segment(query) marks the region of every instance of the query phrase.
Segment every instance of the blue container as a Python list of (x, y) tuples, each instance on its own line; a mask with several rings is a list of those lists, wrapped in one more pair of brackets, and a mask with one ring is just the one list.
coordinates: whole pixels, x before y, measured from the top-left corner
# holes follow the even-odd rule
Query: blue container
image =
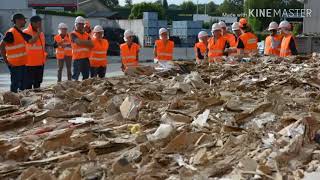
[(157, 36), (158, 34), (158, 28), (146, 28), (145, 26), (144, 31), (144, 35), (147, 36)]
[(143, 20), (143, 24), (145, 28), (158, 28), (158, 20)]
[(168, 23), (167, 20), (159, 20), (158, 23), (158, 28), (167, 28), (168, 27)]
[(158, 20), (158, 13), (156, 12), (143, 12), (143, 19), (146, 20)]

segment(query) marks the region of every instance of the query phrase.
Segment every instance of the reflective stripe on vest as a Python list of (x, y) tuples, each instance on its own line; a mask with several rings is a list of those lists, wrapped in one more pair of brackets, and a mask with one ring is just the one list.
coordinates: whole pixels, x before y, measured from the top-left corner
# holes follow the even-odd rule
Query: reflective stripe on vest
[(91, 51), (92, 53), (97, 54), (106, 54), (106, 52), (104, 51)]
[(15, 54), (10, 55), (7, 55), (7, 58), (17, 58), (22, 57), (27, 55), (27, 53), (25, 52), (21, 53)]
[(89, 49), (87, 48), (81, 48), (77, 49), (74, 49), (73, 52), (89, 52)]
[(5, 47), (6, 51), (11, 50), (20, 49), (18, 48), (26, 47), (24, 43), (22, 44), (23, 43), (12, 46), (7, 46)]
[(90, 60), (104, 61), (108, 60), (106, 59), (108, 58), (101, 58), (91, 57)]

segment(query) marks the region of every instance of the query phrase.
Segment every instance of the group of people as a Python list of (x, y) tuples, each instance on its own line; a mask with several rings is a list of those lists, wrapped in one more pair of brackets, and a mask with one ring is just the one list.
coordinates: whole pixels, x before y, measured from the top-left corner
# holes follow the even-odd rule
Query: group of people
[[(258, 40), (257, 36), (253, 33), (250, 26), (245, 18), (241, 18), (239, 22), (234, 22), (232, 25), (232, 29), (233, 33), (227, 32), (227, 28), (226, 24), (222, 21), (218, 23), (214, 23), (212, 26), (212, 37), (209, 38), (208, 32), (203, 31), (199, 32), (198, 36), (199, 42), (195, 44), (194, 49), (197, 63), (201, 63), (205, 61), (202, 61), (207, 58), (209, 62), (221, 62), (224, 56), (230, 56), (247, 57), (258, 53)], [(270, 31), (270, 35), (266, 37), (265, 42), (264, 54), (270, 56), (276, 56), (285, 57), (298, 54), (293, 34), (291, 32), (291, 24), (287, 21), (282, 21), (279, 26), (276, 22), (272, 22), (269, 24), (268, 31)]]
[[(108, 40), (104, 38), (104, 28), (98, 25), (91, 29), (89, 21), (79, 15), (75, 20), (73, 31), (69, 32), (68, 26), (64, 23), (58, 24), (58, 34), (54, 36), (54, 43), (55, 51), (58, 67), (58, 82), (62, 81), (62, 71), (65, 63), (67, 68), (67, 76), (68, 80), (79, 80), (80, 73), (83, 80), (92, 77), (105, 77), (108, 62), (107, 57), (107, 53), (109, 46)], [(1, 54), (9, 68), (11, 76), (11, 84), (10, 89), (13, 93), (27, 89), (39, 88), (43, 80), (44, 66), (47, 58), (47, 54), (45, 48), (45, 37), (42, 31), (42, 20), (40, 16), (31, 16), (30, 23), (26, 29), (22, 29), (26, 26), (26, 17), (22, 14), (15, 14), (12, 18), (14, 26), (7, 31), (0, 45)], [(207, 59), (211, 62), (221, 62), (224, 56), (248, 56), (258, 52), (257, 45), (258, 39), (252, 31), (246, 19), (243, 18), (238, 22), (233, 23), (232, 28), (233, 33), (228, 33), (226, 24), (223, 22), (216, 23), (212, 25), (212, 37), (209, 38), (208, 32), (202, 31), (198, 34), (199, 42), (195, 44), (195, 54), (197, 63), (200, 63)], [(294, 38), (290, 32), (291, 27), (288, 21), (282, 21), (279, 26), (274, 22), (270, 23), (269, 30), (272, 33), (266, 38), (265, 49), (265, 54), (280, 56), (284, 57), (297, 54)], [(122, 65), (121, 67), (124, 72), (129, 68), (139, 66), (139, 55), (140, 45), (134, 42), (134, 33), (127, 29), (124, 33), (124, 43), (120, 45), (120, 54)], [(159, 40), (155, 40), (154, 51), (154, 60), (160, 64), (166, 64), (173, 60), (174, 46), (174, 42), (169, 39), (169, 34), (166, 28), (159, 29)], [(73, 64), (73, 72), (70, 71)], [(277, 33), (280, 28), (281, 34)]]

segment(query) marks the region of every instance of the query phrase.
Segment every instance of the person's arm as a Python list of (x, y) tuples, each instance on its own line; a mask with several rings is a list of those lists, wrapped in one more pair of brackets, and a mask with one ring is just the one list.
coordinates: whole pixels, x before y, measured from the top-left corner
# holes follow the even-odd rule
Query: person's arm
[(90, 48), (92, 48), (94, 45), (92, 41), (91, 40), (91, 39), (86, 40), (82, 40), (78, 38), (75, 34), (71, 34), (71, 37), (72, 41), (78, 45), (86, 46)]
[(0, 43), (0, 50), (1, 56), (2, 56), (5, 63), (9, 65), (9, 63), (7, 59), (5, 47), (5, 43), (6, 42), (2, 41)]
[(292, 55), (298, 55), (298, 53), (295, 42), (293, 38), (291, 38), (289, 45)]
[(26, 33), (23, 33), (23, 36), (26, 42), (30, 43), (28, 44), (32, 44), (36, 42), (37, 42), (37, 41), (40, 37), (42, 30), (41, 32), (41, 27), (39, 28), (38, 29), (35, 35), (32, 36)]
[(157, 46), (155, 44), (153, 52), (154, 56), (154, 58), (157, 58)]
[(238, 41), (237, 50), (238, 55), (244, 54), (244, 46), (243, 42), (239, 37)]
[(136, 57), (138, 63), (139, 61), (139, 54), (140, 50), (138, 48), (137, 53)]

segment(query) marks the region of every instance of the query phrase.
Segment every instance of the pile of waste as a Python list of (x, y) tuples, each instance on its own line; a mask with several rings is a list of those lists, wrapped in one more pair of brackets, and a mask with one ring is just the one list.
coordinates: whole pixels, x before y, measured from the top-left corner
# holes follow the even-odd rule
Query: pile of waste
[(225, 180), (258, 179), (294, 180), (303, 179), (320, 180), (320, 79), (318, 75), (320, 67), (320, 55), (314, 54), (310, 56), (298, 56), (286, 59), (274, 57), (259, 57), (239, 63), (221, 63), (197, 66), (192, 62), (178, 62), (180, 69), (163, 72), (156, 72), (149, 68), (138, 72), (148, 72), (148, 75), (133, 76), (135, 71), (130, 71), (131, 76), (124, 76), (102, 79), (89, 79), (81, 82), (67, 81), (38, 90), (21, 92), (17, 94), (6, 92), (1, 94), (0, 117), (0, 179), (65, 180), (92, 179), (133, 180), (194, 180), (221, 179)]

